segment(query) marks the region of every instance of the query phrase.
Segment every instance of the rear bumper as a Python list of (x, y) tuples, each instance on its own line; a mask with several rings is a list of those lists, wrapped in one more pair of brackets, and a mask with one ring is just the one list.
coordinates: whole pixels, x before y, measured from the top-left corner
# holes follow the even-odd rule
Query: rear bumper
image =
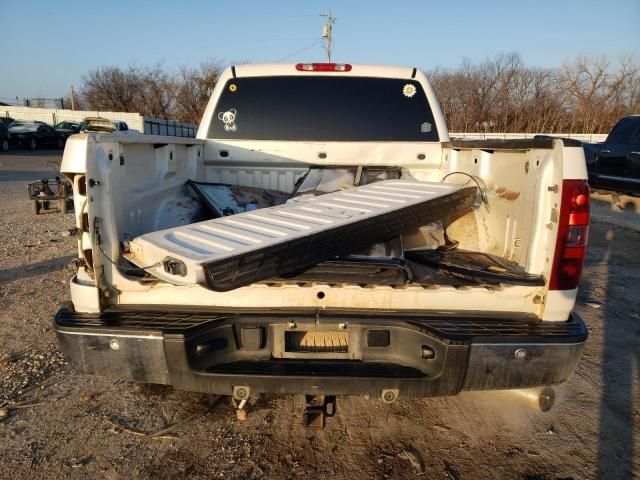
[[(437, 315), (279, 312), (275, 313), (150, 310), (105, 311), (100, 314), (82, 314), (63, 308), (55, 315), (54, 326), (62, 349), (75, 367), (82, 372), (149, 383), (170, 384), (180, 389), (231, 395), (235, 386), (249, 387), (252, 393), (273, 393), (319, 395), (369, 395), (377, 398), (385, 390), (396, 390), (401, 397), (419, 397), (453, 395), (463, 390), (522, 388), (559, 384), (567, 380), (574, 370), (587, 338), (587, 330), (581, 319), (573, 313), (566, 322), (543, 322), (527, 316), (441, 314)], [(309, 352), (288, 345), (289, 332), (340, 332), (348, 335), (348, 347)]]

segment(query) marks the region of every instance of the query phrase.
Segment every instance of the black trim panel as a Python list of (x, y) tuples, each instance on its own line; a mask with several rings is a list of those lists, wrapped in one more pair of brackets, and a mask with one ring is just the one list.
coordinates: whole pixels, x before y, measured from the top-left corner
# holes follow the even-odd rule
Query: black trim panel
[(389, 241), (401, 233), (440, 220), (446, 225), (459, 218), (472, 209), (477, 193), (476, 187), (466, 187), (448, 194), (367, 219), (325, 230), (286, 242), (258, 249), (231, 257), (202, 264), (205, 276), (206, 286), (213, 291), (228, 291), (246, 285), (271, 278), (295, 273), (328, 259), (347, 255), (376, 243)]
[(471, 149), (494, 150), (516, 150), (539, 149), (554, 149), (554, 140), (562, 140), (564, 147), (581, 147), (582, 143), (580, 141), (568, 138), (540, 137), (541, 138), (523, 139), (484, 139), (480, 140), (466, 139), (452, 139), (451, 144), (454, 149)]

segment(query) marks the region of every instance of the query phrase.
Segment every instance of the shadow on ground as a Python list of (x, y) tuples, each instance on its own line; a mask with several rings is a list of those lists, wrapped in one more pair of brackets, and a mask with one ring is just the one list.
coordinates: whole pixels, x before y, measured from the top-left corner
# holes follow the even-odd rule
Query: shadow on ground
[[(640, 385), (640, 347), (637, 342), (640, 337), (640, 307), (637, 289), (640, 248), (630, 248), (637, 234), (623, 227), (609, 226), (607, 228), (591, 229), (592, 234), (589, 240), (588, 263), (592, 264), (590, 270), (591, 275), (586, 275), (581, 283), (579, 300), (594, 308), (600, 308), (600, 324), (603, 334), (602, 388), (598, 424), (597, 469), (596, 478), (603, 479), (633, 478), (638, 461), (635, 457), (634, 434), (638, 435), (640, 412), (635, 411), (634, 380)], [(623, 266), (632, 274), (625, 276)], [(593, 230), (599, 231), (597, 237)], [(635, 207), (629, 210), (635, 212)]]
[(50, 259), (44, 260), (33, 264), (0, 270), (0, 282), (5, 283), (3, 282), (15, 281), (30, 277), (44, 274), (59, 270), (66, 267), (75, 257), (71, 255)]

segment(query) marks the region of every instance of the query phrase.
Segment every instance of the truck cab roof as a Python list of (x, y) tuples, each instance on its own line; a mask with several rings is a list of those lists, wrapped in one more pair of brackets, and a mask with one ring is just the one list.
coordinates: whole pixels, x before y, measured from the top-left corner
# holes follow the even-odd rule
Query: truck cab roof
[[(246, 64), (229, 67), (227, 70), (233, 75), (239, 77), (269, 76), (312, 75), (336, 75), (365, 76), (385, 78), (413, 78), (418, 70), (413, 67), (374, 65), (365, 64), (321, 63), (304, 62), (296, 64)], [(311, 66), (315, 65), (320, 67), (316, 69), (304, 70), (299, 69), (301, 65), (307, 66)], [(337, 66), (337, 70), (330, 70), (326, 68), (331, 65)], [(343, 66), (349, 66), (348, 70), (342, 69), (338, 69)]]

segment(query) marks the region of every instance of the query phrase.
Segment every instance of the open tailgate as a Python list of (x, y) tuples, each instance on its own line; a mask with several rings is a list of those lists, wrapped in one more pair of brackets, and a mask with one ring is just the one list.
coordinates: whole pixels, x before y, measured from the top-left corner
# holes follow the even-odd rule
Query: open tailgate
[(285, 204), (150, 233), (136, 237), (130, 242), (128, 260), (159, 278), (173, 284), (201, 284), (212, 290), (226, 291), (276, 276), (281, 276), (299, 272), (324, 260), (347, 254), (367, 247), (375, 243), (387, 241), (402, 233), (436, 221), (441, 221), (446, 225), (469, 211), (475, 203), (477, 188), (448, 184), (402, 180), (387, 180), (319, 196), (296, 198)]

